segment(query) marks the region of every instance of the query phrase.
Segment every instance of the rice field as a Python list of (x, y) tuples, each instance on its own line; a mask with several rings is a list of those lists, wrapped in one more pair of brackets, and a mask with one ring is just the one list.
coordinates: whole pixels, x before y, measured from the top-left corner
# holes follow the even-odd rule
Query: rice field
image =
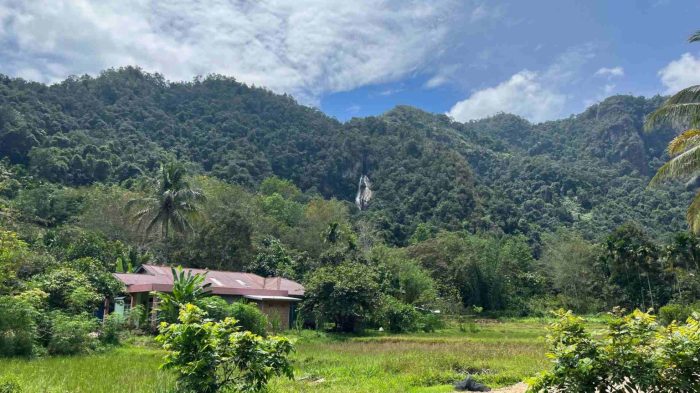
[[(493, 388), (516, 383), (549, 366), (544, 353), (544, 322), (530, 320), (502, 322), (484, 321), (466, 328), (454, 326), (438, 332), (395, 335), (376, 333), (360, 336), (343, 336), (311, 331), (289, 332), (289, 336), (296, 340), (296, 352), (293, 357), (295, 372), (295, 380), (275, 379), (270, 386), (270, 392), (368, 393), (391, 392), (451, 392), (453, 383), (469, 373)], [(28, 393), (157, 393), (171, 391), (174, 379), (171, 373), (159, 370), (162, 351), (140, 340), (103, 353), (84, 356), (47, 358), (31, 360), (0, 360), (0, 375), (11, 374), (19, 379)]]

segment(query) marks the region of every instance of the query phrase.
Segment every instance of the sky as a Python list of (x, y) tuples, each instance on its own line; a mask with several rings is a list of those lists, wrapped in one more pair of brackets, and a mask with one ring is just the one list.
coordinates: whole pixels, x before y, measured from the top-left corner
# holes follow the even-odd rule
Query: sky
[(71, 75), (97, 75), (106, 68), (135, 65), (177, 82), (212, 73), (229, 75), (245, 83), (292, 95), (302, 104), (313, 106), (342, 121), (355, 117), (381, 114), (398, 105), (411, 105), (431, 112), (444, 113), (459, 121), (475, 120), (501, 112), (514, 113), (536, 123), (570, 116), (613, 94), (655, 95), (669, 94), (700, 81), (700, 43), (689, 44), (686, 37), (700, 28), (700, 1), (680, 0), (511, 0), (354, 1), (342, 0), (181, 0), (159, 1), (135, 0), (0, 0), (0, 74), (53, 84)]

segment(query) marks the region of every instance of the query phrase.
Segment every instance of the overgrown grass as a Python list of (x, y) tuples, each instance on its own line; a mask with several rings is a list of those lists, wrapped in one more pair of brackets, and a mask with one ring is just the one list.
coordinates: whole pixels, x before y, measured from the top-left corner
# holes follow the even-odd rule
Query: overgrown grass
[[(544, 324), (536, 321), (489, 322), (483, 321), (467, 329), (454, 326), (438, 332), (400, 335), (372, 333), (361, 336), (346, 336), (306, 331), (288, 334), (296, 341), (297, 352), (293, 355), (296, 380), (276, 379), (271, 385), (271, 392), (326, 392), (330, 393), (389, 392), (451, 392), (453, 382), (470, 373), (493, 388), (513, 384), (547, 367), (547, 361), (544, 355)], [(114, 393), (164, 393), (174, 384), (172, 375), (158, 369), (163, 352), (154, 348), (144, 347), (142, 342), (133, 344), (101, 354), (77, 357), (48, 358), (35, 360), (0, 360), (0, 375), (13, 374), (19, 378), (29, 393)]]

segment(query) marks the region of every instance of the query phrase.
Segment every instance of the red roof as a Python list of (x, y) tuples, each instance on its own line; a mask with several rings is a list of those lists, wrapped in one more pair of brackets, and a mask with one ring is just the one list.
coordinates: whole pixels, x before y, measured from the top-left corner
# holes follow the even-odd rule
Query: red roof
[[(205, 283), (211, 283), (210, 289), (213, 294), (228, 295), (285, 296), (304, 296), (304, 287), (299, 283), (280, 277), (265, 278), (251, 273), (233, 272), (185, 268), (184, 271), (194, 274), (206, 274)], [(173, 282), (171, 268), (167, 266), (160, 266), (143, 264), (136, 273), (114, 273), (115, 277), (125, 284), (129, 293), (157, 291), (162, 292), (172, 292)]]

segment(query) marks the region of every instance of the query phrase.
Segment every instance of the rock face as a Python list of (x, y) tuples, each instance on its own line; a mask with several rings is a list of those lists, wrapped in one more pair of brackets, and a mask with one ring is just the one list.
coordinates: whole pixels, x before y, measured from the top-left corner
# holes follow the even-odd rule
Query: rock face
[(365, 210), (368, 206), (373, 196), (373, 192), (371, 188), (371, 183), (367, 175), (361, 175), (358, 186), (358, 191), (355, 199), (355, 203), (359, 210)]

